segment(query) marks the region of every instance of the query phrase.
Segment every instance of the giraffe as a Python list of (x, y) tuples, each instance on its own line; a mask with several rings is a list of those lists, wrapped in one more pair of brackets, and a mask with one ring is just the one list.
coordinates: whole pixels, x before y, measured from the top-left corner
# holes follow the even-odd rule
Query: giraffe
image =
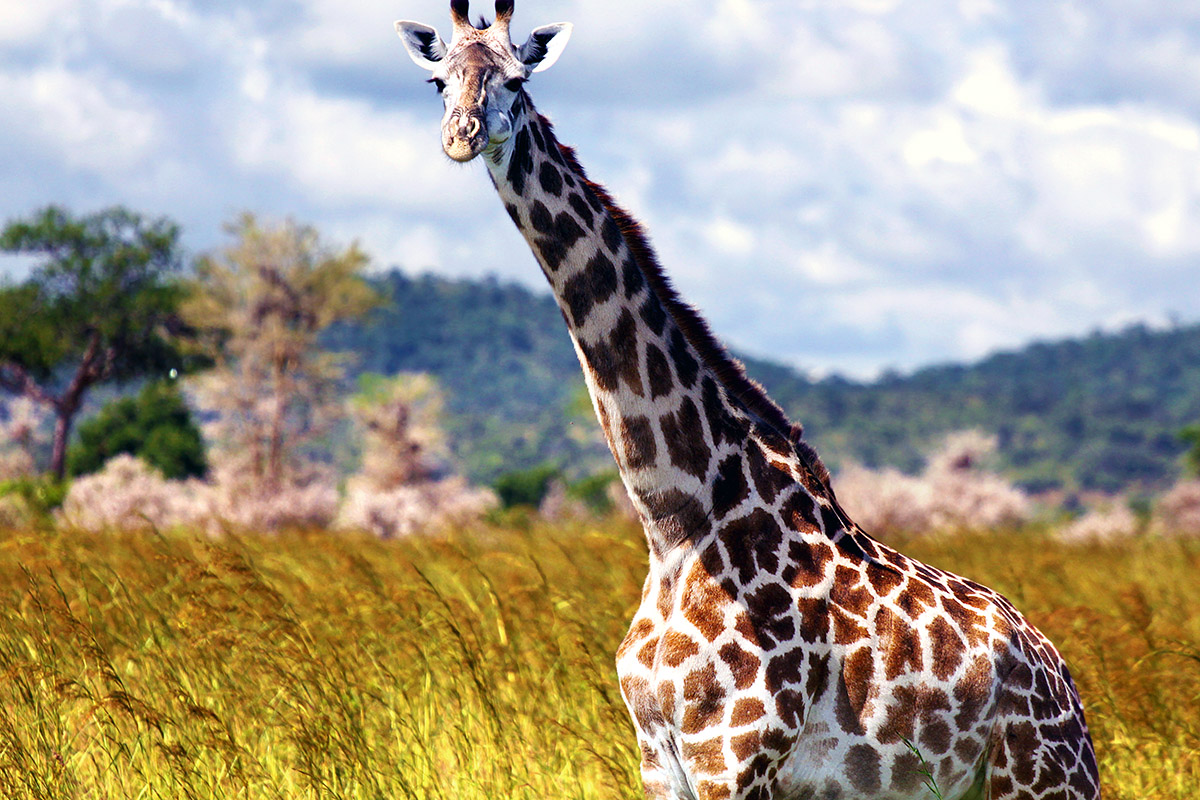
[(1005, 598), (980, 584), (920, 563), (867, 536), (839, 506), (827, 470), (796, 427), (716, 340), (701, 316), (673, 290), (638, 222), (585, 173), (573, 148), (560, 144), (549, 121), (536, 111), (525, 87), (529, 77), (555, 63), (572, 31), (568, 22), (540, 27), (519, 47), (509, 37), (514, 0), (497, 0), (495, 22), (469, 23), (467, 0), (452, 0), (450, 44), (431, 26), (403, 20), (395, 24), (411, 58), (428, 72), (444, 103), (442, 149), (455, 162), (482, 159), (507, 212), (532, 249), (562, 312), (608, 445), (646, 533), (650, 563), (639, 609), (616, 656), (620, 688), (636, 729), (645, 794), (656, 800), (808, 800), (929, 798), (933, 787), (946, 800), (1095, 800), (1100, 794), (1096, 760), (1078, 694), (1060, 653)]

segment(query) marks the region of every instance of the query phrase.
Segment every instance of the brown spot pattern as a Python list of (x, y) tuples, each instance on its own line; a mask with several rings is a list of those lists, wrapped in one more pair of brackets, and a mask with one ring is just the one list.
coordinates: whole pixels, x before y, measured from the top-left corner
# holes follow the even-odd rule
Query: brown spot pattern
[(621, 422), (621, 439), (627, 463), (630, 469), (639, 470), (653, 466), (657, 456), (657, 447), (652, 426), (650, 420), (643, 416), (624, 417)]
[(761, 700), (754, 698), (742, 698), (736, 702), (731, 713), (730, 723), (734, 727), (739, 727), (753, 723), (765, 716), (766, 710)]
[(646, 346), (646, 368), (651, 400), (669, 395), (674, 387), (672, 375), (666, 358), (661, 349), (652, 343)]
[(706, 640), (713, 641), (724, 631), (725, 610), (730, 602), (728, 594), (713, 580), (706, 574), (703, 566), (698, 562), (693, 568), (687, 580), (687, 585), (681, 606), (684, 617), (699, 630)]
[(962, 661), (964, 653), (964, 644), (961, 637), (955, 629), (943, 617), (935, 617), (928, 628), (931, 645), (932, 670), (938, 679), (944, 681), (949, 679), (957, 670)]
[(860, 744), (852, 747), (847, 751), (845, 763), (847, 776), (855, 789), (863, 794), (873, 794), (879, 791), (881, 787), (880, 764), (880, 756), (876, 750), (867, 744)]
[(742, 459), (739, 454), (735, 453), (728, 456), (718, 465), (716, 477), (713, 486), (713, 512), (716, 519), (721, 519), (750, 496), (750, 489), (744, 474)]
[(662, 433), (673, 465), (701, 479), (705, 479), (711, 459), (711, 451), (704, 437), (698, 409), (690, 397), (685, 396), (678, 410), (664, 415), (661, 420)]
[(687, 659), (699, 653), (699, 647), (691, 638), (678, 631), (669, 630), (663, 635), (659, 655), (663, 665), (670, 667), (678, 667)]
[(681, 748), (683, 757), (689, 764), (694, 772), (703, 775), (717, 775), (725, 770), (725, 760), (723, 752), (723, 740), (720, 736), (697, 743), (684, 741)]
[(736, 690), (744, 690), (750, 687), (756, 678), (761, 662), (757, 656), (747, 651), (735, 642), (730, 642), (720, 647), (719, 656), (729, 669), (733, 678)]

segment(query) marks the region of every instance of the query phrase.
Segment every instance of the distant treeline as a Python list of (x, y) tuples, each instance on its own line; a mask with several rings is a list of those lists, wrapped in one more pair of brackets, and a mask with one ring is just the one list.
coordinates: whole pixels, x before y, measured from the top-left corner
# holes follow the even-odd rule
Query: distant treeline
[[(1186, 445), (1178, 433), (1200, 419), (1200, 325), (1163, 330), (1135, 326), (1114, 334), (1096, 333), (1083, 339), (1033, 345), (970, 365), (937, 366), (865, 383), (834, 377), (813, 381), (785, 366), (760, 359), (747, 360), (748, 370), (794, 418), (833, 468), (852, 460), (873, 467), (889, 465), (914, 472), (944, 434), (972, 427), (998, 436), (1002, 470), (1027, 490), (1115, 490), (1164, 487), (1178, 476)], [(551, 297), (493, 279), (457, 280), (392, 271), (374, 280), (388, 300), (363, 323), (340, 325), (326, 335), (326, 346), (357, 353), (357, 369), (368, 372), (427, 371), (435, 375), (447, 393), (447, 424), (455, 455), (470, 478), (489, 483), (503, 473), (551, 462), (579, 475), (612, 466), (586, 404), (581, 402), (582, 378), (558, 310)]]

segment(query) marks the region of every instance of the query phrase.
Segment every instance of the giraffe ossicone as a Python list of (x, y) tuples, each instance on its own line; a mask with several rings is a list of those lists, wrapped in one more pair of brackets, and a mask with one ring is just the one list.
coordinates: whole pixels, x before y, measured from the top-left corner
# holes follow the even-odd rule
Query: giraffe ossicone
[(558, 57), (571, 31), (567, 23), (538, 28), (522, 46), (508, 36), (513, 0), (497, 1), (495, 23), (471, 25), (466, 0), (454, 0), (449, 44), (432, 27), (404, 20), (395, 26), (413, 60), (429, 72), (444, 101), (442, 148), (455, 161), (482, 158), (508, 214), (527, 240), (562, 309), (598, 418), (646, 534), (651, 556), (642, 601), (616, 659), (621, 690), (637, 730), (645, 794), (659, 800), (928, 799), (931, 779), (946, 800), (1094, 800), (1101, 796), (1096, 761), (1078, 694), (1058, 650), (1004, 598), (988, 588), (906, 557), (860, 531), (839, 506), (827, 472), (787, 418), (720, 345), (697, 312), (677, 297), (636, 220), (585, 174), (573, 150), (559, 143), (549, 122), (536, 111), (524, 84)]

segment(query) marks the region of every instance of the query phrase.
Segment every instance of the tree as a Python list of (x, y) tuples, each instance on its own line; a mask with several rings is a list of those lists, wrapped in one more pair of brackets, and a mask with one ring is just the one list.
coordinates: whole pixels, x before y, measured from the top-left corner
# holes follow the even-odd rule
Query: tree
[(108, 404), (97, 415), (80, 424), (78, 441), (70, 450), (68, 456), (68, 471), (74, 476), (96, 472), (115, 455), (125, 453), (138, 457), (170, 479), (180, 479), (203, 476), (208, 471), (202, 436), (176, 384), (165, 380), (147, 384), (136, 397), (120, 398)]
[(318, 335), (334, 322), (360, 317), (378, 304), (379, 298), (361, 277), (369, 259), (355, 244), (339, 252), (322, 243), (316, 229), (289, 220), (271, 227), (263, 225), (249, 212), (226, 228), (236, 241), (218, 253), (201, 258), (182, 315), (195, 329), (216, 367), (198, 380), (197, 390), (202, 404), (219, 415), (215, 427), (219, 455), (230, 468), (246, 472), (263, 488), (278, 488), (298, 465), (298, 446), (325, 432), (342, 410), (337, 397), (345, 357), (320, 350)]
[(378, 374), (365, 374), (358, 377), (359, 392), (348, 403), (350, 414), (363, 432), (364, 442), (361, 476), (375, 489), (389, 489), (408, 484), (433, 480), (442, 469), (446, 453), (445, 439), (440, 422), (443, 398), (435, 379), (424, 373), (408, 373), (389, 378)]
[(173, 342), (179, 330), (175, 313), (183, 291), (174, 274), (179, 270), (178, 227), (165, 218), (149, 219), (118, 206), (78, 218), (62, 208), (50, 206), (23, 220), (10, 221), (0, 234), (0, 251), (40, 256), (45, 259), (22, 284), (0, 286), (0, 388), (52, 408), (55, 420), (50, 470), (58, 480), (64, 476), (66, 450), (73, 422), (88, 389), (103, 381), (128, 379), (178, 366), (181, 358)]

